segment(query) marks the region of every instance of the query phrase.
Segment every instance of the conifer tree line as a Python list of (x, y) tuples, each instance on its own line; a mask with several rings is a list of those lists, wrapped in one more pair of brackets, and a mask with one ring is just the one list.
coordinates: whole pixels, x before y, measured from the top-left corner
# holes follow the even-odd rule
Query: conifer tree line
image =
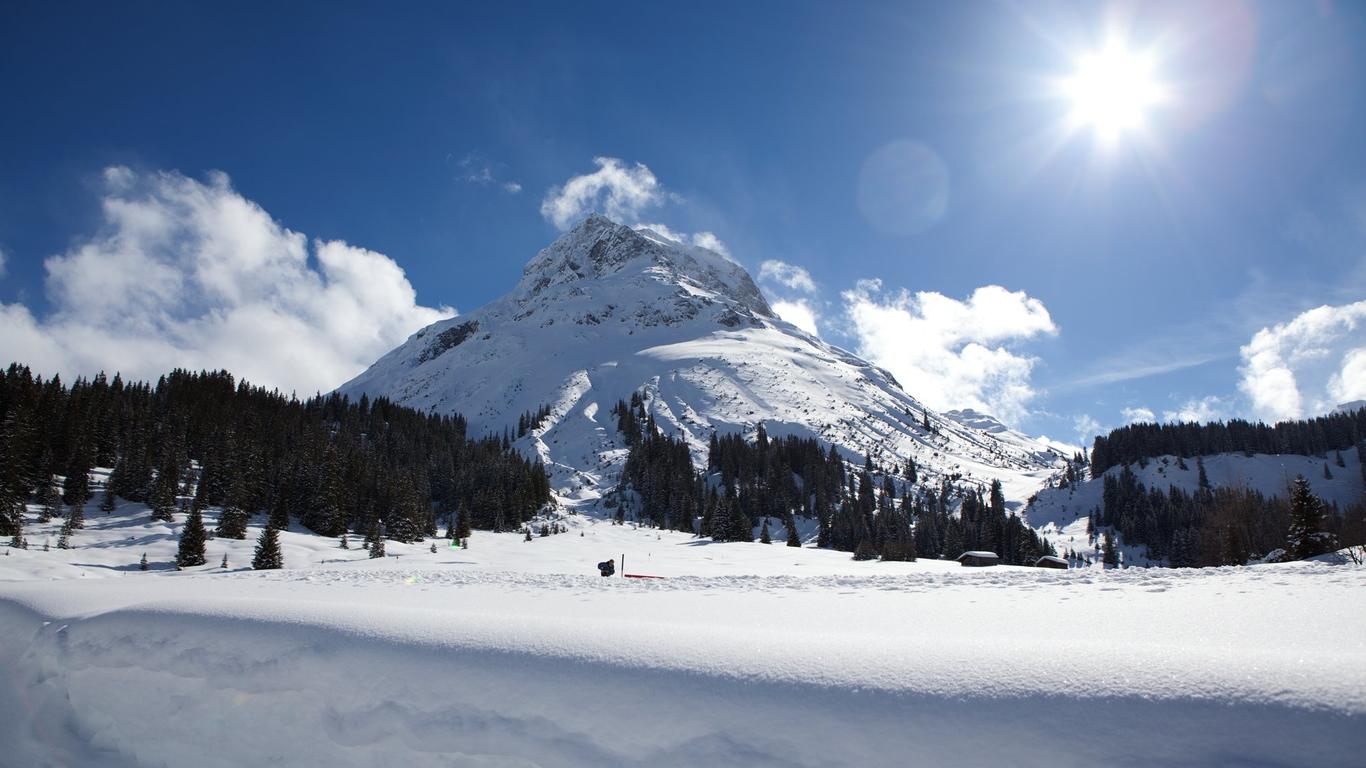
[(709, 536), (715, 541), (753, 541), (755, 526), (766, 531), (769, 519), (780, 520), (788, 531), (788, 546), (801, 546), (795, 534), (797, 516), (817, 521), (817, 546), (852, 552), (857, 559), (913, 560), (918, 556), (954, 558), (969, 549), (992, 549), (1008, 564), (1029, 564), (1053, 550), (1016, 516), (1007, 510), (999, 482), (993, 483), (986, 498), (980, 489), (964, 490), (945, 480), (937, 489), (920, 486), (915, 462), (883, 471), (868, 456), (858, 470), (844, 461), (833, 446), (824, 447), (814, 438), (770, 438), (763, 424), (758, 425), (752, 442), (739, 434), (711, 435), (706, 470), (697, 472), (685, 441), (662, 434), (638, 394), (628, 402), (619, 402), (613, 412), (630, 450), (620, 484), (618, 519), (623, 519), (628, 505), (645, 524)]
[(1120, 533), (1123, 544), (1144, 546), (1149, 560), (1164, 560), (1176, 567), (1242, 565), (1282, 548), (1294, 559), (1321, 553), (1334, 540), (1346, 545), (1366, 544), (1366, 504), (1358, 503), (1342, 511), (1313, 496), (1309, 480), (1297, 478), (1289, 498), (1266, 497), (1256, 491), (1240, 488), (1211, 488), (1206, 478), (1193, 493), (1174, 487), (1164, 491), (1146, 487), (1126, 465), (1119, 473), (1104, 476), (1103, 508), (1093, 511), (1087, 527), (1093, 544), (1106, 526)]
[(1189, 457), (1233, 452), (1324, 456), (1327, 452), (1347, 449), (1366, 441), (1366, 408), (1322, 416), (1310, 419), (1280, 422), (1272, 426), (1235, 419), (1227, 422), (1154, 424), (1150, 423), (1131, 424), (1111, 431), (1108, 436), (1096, 436), (1091, 453), (1092, 477), (1098, 477), (1111, 467), (1138, 462), (1142, 459), (1166, 455)]
[(549, 418), (552, 409), (547, 405), (543, 405), (533, 412), (527, 412), (519, 416), (517, 428), (517, 438), (523, 437), (530, 432), (541, 427), (545, 420)]
[(539, 461), (528, 461), (511, 448), (507, 437), (468, 438), (463, 417), (426, 414), (381, 399), (356, 401), (334, 394), (300, 400), (235, 380), (228, 372), (173, 371), (152, 385), (98, 375), (66, 386), (58, 377), (44, 379), (13, 363), (0, 378), (0, 533), (9, 534), (22, 523), (23, 504), (35, 496), (52, 496), (53, 477), (64, 476), (62, 503), (79, 506), (91, 498), (88, 476), (94, 466), (112, 467), (108, 496), (100, 506), (112, 510), (113, 496), (149, 504), (154, 516), (168, 520), (177, 512), (176, 495), (194, 493), (193, 512), (220, 506), (217, 535), (244, 538), (249, 518), (266, 513), (277, 531), (296, 522), (321, 535), (340, 536), (347, 530), (368, 531), (381, 519), (389, 538), (409, 542), (436, 535), (438, 519), (460, 529), (516, 530), (550, 500), (549, 482)]

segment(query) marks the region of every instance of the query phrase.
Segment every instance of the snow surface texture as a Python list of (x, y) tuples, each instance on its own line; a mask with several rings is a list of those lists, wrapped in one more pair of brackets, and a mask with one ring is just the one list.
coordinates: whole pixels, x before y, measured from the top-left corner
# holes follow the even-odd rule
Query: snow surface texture
[[(1288, 498), (1292, 483), (1298, 474), (1305, 476), (1317, 496), (1344, 509), (1361, 499), (1366, 492), (1361, 475), (1357, 450), (1353, 448), (1340, 451), (1345, 467), (1336, 465), (1336, 451), (1322, 457), (1285, 454), (1281, 455), (1230, 453), (1202, 457), (1211, 487), (1242, 488), (1256, 491), (1268, 497)], [(1091, 552), (1086, 531), (1087, 515), (1093, 510), (1103, 509), (1103, 478), (1094, 478), (1071, 488), (1048, 488), (1040, 491), (1027, 507), (1023, 517), (1061, 552), (1071, 548), (1079, 552)], [(1135, 463), (1128, 466), (1142, 485), (1164, 491), (1173, 486), (1192, 494), (1199, 487), (1198, 465), (1195, 458), (1185, 458), (1186, 469), (1181, 469), (1175, 456), (1160, 456), (1147, 461), (1145, 466)], [(1143, 547), (1123, 546), (1127, 563), (1140, 564), (1144, 562)], [(1106, 475), (1117, 476), (1123, 468), (1116, 466), (1106, 471)], [(1329, 466), (1330, 479), (1324, 477), (1324, 466)]]
[[(611, 525), (598, 518), (568, 514), (569, 533), (523, 541), (519, 535), (475, 533), (469, 549), (388, 543), (389, 558), (372, 560), (331, 540), (292, 530), (281, 535), (289, 571), (257, 572), (217, 568), (225, 550), (239, 567), (252, 541), (209, 541), (210, 565), (180, 572), (167, 569), (178, 524), (146, 523), (146, 507), (127, 503), (108, 516), (93, 510), (72, 551), (14, 551), (0, 560), (0, 766), (812, 766), (933, 764), (1088, 765), (1358, 765), (1366, 741), (1366, 613), (1355, 609), (1366, 584), (1366, 567), (1306, 563), (1200, 570), (963, 568), (952, 562), (856, 563), (846, 553), (760, 544), (714, 544), (678, 533)], [(592, 564), (613, 556), (625, 572), (669, 576), (663, 580), (600, 579)], [(154, 570), (140, 573), (134, 564), (144, 550)]]
[(859, 461), (866, 451), (886, 467), (914, 458), (925, 483), (950, 475), (979, 486), (1001, 478), (1008, 499), (1019, 505), (1062, 466), (1062, 453), (969, 411), (957, 418), (928, 412), (929, 430), (921, 424), (927, 408), (905, 392), (890, 374), (777, 318), (744, 268), (716, 253), (664, 240), (593, 215), (543, 250), (527, 266), (515, 291), (473, 312), (424, 328), (339, 390), (356, 398), (383, 396), (419, 410), (464, 414), (474, 435), (516, 428), (518, 416), (549, 405), (550, 419), (520, 442), (520, 448), (545, 460), (556, 494), (571, 504), (590, 506), (616, 485), (627, 451), (611, 413), (613, 406), (640, 390), (662, 431), (687, 440), (701, 465), (712, 432), (752, 434), (760, 421), (772, 436), (815, 436)]

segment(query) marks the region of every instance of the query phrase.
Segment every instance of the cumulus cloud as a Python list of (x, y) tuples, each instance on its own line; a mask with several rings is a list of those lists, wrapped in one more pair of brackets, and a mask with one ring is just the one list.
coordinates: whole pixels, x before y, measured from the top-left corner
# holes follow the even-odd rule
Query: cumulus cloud
[(1144, 407), (1127, 407), (1121, 410), (1126, 423), (1156, 423), (1156, 418), (1155, 413), (1151, 409)]
[(1193, 398), (1186, 401), (1174, 410), (1164, 410), (1163, 415), (1165, 421), (1172, 422), (1199, 422), (1206, 423), (1223, 419), (1225, 415), (1225, 404), (1219, 396), (1208, 396), (1203, 398)]
[(818, 322), (819, 314), (809, 301), (805, 299), (787, 300), (780, 299), (772, 302), (770, 306), (778, 317), (787, 322), (814, 336), (818, 336)]
[(593, 159), (598, 169), (591, 173), (572, 177), (562, 185), (551, 188), (543, 199), (540, 210), (543, 217), (563, 231), (591, 212), (597, 211), (616, 221), (631, 224), (637, 222), (642, 211), (661, 204), (665, 199), (664, 189), (651, 170), (642, 163), (628, 165), (618, 158), (598, 157)]
[[(766, 260), (760, 264), (759, 279), (766, 292), (776, 297), (770, 305), (778, 317), (813, 335), (819, 335), (818, 326), (820, 314), (812, 297), (817, 291), (818, 287), (805, 268), (778, 260)], [(805, 296), (792, 296), (793, 292)]]
[(43, 372), (69, 375), (119, 371), (134, 378), (152, 378), (172, 368), (224, 368), (255, 383), (305, 394), (338, 386), (421, 327), (455, 313), (451, 309), (419, 306), (414, 290), (399, 265), (385, 255), (339, 241), (313, 240), (281, 226), (266, 211), (234, 190), (227, 175), (215, 172), (204, 182), (173, 173), (139, 174), (120, 166), (105, 170), (100, 233), (45, 261), (51, 310), (40, 318), (22, 304), (0, 305), (0, 357), (23, 361)]
[(805, 293), (815, 293), (816, 285), (809, 273), (805, 268), (778, 260), (767, 260), (761, 263), (759, 275), (761, 280), (771, 281), (788, 289)]
[(1015, 422), (1027, 414), (1026, 404), (1037, 394), (1029, 382), (1035, 360), (1011, 349), (1017, 342), (1058, 332), (1045, 306), (1037, 299), (993, 285), (978, 288), (965, 302), (934, 292), (883, 292), (880, 280), (861, 281), (856, 288), (842, 294), (860, 354), (891, 371), (906, 389), (935, 409), (968, 408), (986, 411), (1007, 422)]
[(1240, 350), (1242, 361), (1239, 388), (1250, 400), (1257, 416), (1270, 421), (1308, 417), (1329, 411), (1339, 403), (1366, 398), (1366, 304), (1366, 300), (1339, 306), (1321, 306), (1302, 313), (1290, 321), (1260, 330)]

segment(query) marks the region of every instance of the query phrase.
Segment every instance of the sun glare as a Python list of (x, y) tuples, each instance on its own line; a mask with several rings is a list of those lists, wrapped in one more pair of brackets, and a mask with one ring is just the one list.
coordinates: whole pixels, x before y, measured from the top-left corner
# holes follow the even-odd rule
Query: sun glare
[(1129, 51), (1123, 45), (1109, 44), (1105, 49), (1079, 57), (1075, 73), (1063, 83), (1064, 96), (1071, 102), (1069, 121), (1074, 130), (1090, 128), (1101, 143), (1108, 146), (1113, 145), (1123, 136), (1144, 129), (1146, 117), (1152, 108), (1161, 104), (1165, 98), (1165, 89), (1156, 74), (1152, 56)]

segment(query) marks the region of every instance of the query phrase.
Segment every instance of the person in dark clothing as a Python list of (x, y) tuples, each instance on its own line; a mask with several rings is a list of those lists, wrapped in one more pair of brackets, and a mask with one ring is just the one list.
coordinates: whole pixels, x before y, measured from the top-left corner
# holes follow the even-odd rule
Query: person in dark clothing
[(608, 561), (602, 562), (597, 566), (600, 571), (601, 576), (606, 577), (614, 576), (615, 570), (614, 559), (609, 559)]

